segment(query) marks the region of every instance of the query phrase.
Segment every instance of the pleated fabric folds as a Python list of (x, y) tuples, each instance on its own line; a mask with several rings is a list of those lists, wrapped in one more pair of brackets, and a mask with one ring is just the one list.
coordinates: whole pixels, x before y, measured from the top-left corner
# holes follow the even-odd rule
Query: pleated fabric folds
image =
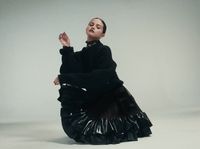
[(148, 117), (146, 113), (141, 110), (137, 104), (134, 98), (126, 88), (123, 84), (113, 90), (95, 99), (91, 99), (87, 98), (85, 91), (79, 88), (71, 87), (67, 86), (61, 87), (59, 91), (60, 95), (58, 99), (61, 103), (62, 106), (60, 111), (62, 126), (66, 134), (71, 138), (78, 142), (84, 143), (95, 144), (114, 144), (127, 141), (136, 141), (139, 137), (143, 137), (150, 136), (152, 133), (150, 128), (152, 124)]

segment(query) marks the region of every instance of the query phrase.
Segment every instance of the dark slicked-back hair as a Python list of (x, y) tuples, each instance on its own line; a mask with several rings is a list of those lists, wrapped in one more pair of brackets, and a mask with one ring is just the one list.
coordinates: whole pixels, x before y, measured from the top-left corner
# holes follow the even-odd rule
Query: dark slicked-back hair
[(103, 19), (102, 19), (98, 17), (94, 17), (96, 18), (92, 18), (91, 20), (95, 19), (99, 19), (103, 24), (103, 33), (106, 33), (107, 28), (106, 24)]

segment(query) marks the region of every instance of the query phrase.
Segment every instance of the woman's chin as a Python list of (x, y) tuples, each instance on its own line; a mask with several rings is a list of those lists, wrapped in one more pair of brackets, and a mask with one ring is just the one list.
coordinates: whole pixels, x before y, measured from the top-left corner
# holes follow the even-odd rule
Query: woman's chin
[(88, 38), (86, 39), (92, 40), (96, 40), (97, 38), (97, 37), (89, 35), (87, 35)]

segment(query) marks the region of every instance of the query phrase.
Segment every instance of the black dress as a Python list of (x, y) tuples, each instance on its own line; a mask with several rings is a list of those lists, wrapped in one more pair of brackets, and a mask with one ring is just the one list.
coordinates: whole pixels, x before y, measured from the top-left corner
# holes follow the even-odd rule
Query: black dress
[(142, 111), (137, 104), (134, 98), (123, 84), (124, 82), (118, 78), (116, 71), (117, 65), (113, 59), (111, 51), (109, 47), (102, 44), (98, 39), (97, 41), (87, 42), (87, 46), (80, 51), (74, 52), (73, 47), (69, 47), (63, 46), (59, 53), (62, 55), (62, 64), (60, 68), (60, 73), (58, 76), (60, 83), (59, 95), (58, 99), (61, 103), (61, 108), (60, 115), (63, 129), (68, 136), (78, 142), (93, 144), (113, 144), (128, 141), (136, 140), (140, 137), (148, 136), (152, 133), (150, 129), (152, 124), (145, 112)]

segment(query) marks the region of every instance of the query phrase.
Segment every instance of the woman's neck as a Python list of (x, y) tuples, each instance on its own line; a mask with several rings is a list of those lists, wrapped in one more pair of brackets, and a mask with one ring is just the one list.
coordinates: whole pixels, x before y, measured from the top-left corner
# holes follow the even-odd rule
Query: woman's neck
[(87, 37), (87, 42), (90, 42), (100, 40), (99, 38), (93, 38)]
[(98, 40), (94, 40), (88, 41), (89, 40), (86, 41), (87, 47), (93, 46), (91, 45), (94, 45), (100, 41)]

